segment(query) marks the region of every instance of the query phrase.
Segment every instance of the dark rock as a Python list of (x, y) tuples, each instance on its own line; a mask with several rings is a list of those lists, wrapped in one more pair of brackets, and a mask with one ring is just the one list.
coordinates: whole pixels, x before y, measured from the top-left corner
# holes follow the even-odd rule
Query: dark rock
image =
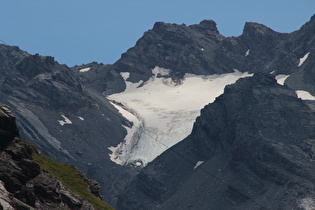
[(101, 187), (99, 183), (95, 180), (89, 180), (89, 188), (92, 194), (93, 194), (97, 197), (102, 198), (101, 191)]
[(0, 103), (0, 146), (1, 150), (3, 148), (12, 141), (15, 137), (19, 136), (19, 133), (17, 127), (15, 123), (15, 118), (11, 111), (9, 107), (5, 105)]

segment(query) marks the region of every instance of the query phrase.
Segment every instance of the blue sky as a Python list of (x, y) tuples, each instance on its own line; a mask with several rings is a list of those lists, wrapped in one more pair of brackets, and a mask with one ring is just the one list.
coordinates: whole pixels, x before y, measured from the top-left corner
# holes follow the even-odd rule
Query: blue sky
[(220, 32), (225, 36), (239, 36), (242, 32), (245, 22), (259, 22), (279, 32), (291, 32), (300, 28), (315, 12), (315, 0), (267, 0), (263, 1), (249, 0), (230, 1), (224, 0), (194, 0), (94, 0), (90, 1), (86, 0), (29, 0), (25, 1), (19, 0), (0, 0), (0, 40), (10, 45), (16, 45), (32, 54), (36, 53), (54, 56), (57, 61), (71, 66), (78, 64), (88, 63), (94, 61), (106, 63), (113, 63), (120, 58), (121, 54), (134, 45), (144, 32), (152, 28), (156, 21), (161, 21), (180, 24), (185, 23), (186, 25), (195, 24), (205, 19), (211, 19), (215, 21)]

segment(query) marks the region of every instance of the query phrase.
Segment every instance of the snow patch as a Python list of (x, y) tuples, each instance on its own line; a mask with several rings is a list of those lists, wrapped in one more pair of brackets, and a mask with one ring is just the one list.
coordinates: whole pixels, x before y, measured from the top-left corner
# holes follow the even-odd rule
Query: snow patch
[(245, 58), (246, 57), (249, 55), (250, 51), (250, 49), (248, 49), (245, 54)]
[(64, 115), (60, 115), (65, 119), (63, 120), (58, 120), (59, 124), (62, 126), (66, 124), (72, 124), (72, 121), (69, 121), (71, 120)]
[(78, 118), (82, 121), (84, 121), (84, 118), (79, 116)]
[(303, 100), (315, 100), (315, 96), (311, 95), (309, 92), (302, 90), (299, 90), (295, 91), (299, 99), (300, 98)]
[(314, 210), (315, 208), (315, 199), (310, 197), (302, 199), (301, 198), (299, 206), (305, 210)]
[(111, 158), (114, 162), (121, 164), (129, 164), (141, 160), (144, 166), (145, 165), (173, 145), (182, 140), (190, 134), (196, 117), (200, 115), (200, 110), (206, 105), (213, 102), (215, 98), (222, 94), (226, 85), (235, 83), (239, 78), (252, 76), (252, 74), (240, 72), (236, 70), (232, 73), (217, 75), (202, 75), (186, 74), (180, 84), (176, 83), (170, 78), (162, 77), (158, 77), (158, 75), (167, 75), (171, 70), (155, 67), (152, 71), (153, 75), (145, 84), (141, 81), (137, 83), (126, 82), (126, 90), (120, 93), (109, 95), (108, 99), (116, 103), (113, 105), (121, 112), (123, 116), (133, 123), (132, 128), (124, 127), (128, 130), (124, 141), (115, 147), (108, 148), (112, 151)]
[(198, 161), (195, 166), (194, 169), (195, 169), (201, 165), (201, 164), (205, 162), (203, 161)]
[(301, 58), (300, 58), (298, 66), (299, 67), (305, 62), (308, 57), (310, 53), (309, 51), (308, 53), (307, 53)]
[(128, 72), (121, 72), (120, 74), (123, 78), (125, 81), (130, 77), (130, 73)]
[(91, 68), (89, 66), (88, 68), (84, 68), (79, 70), (79, 72), (88, 72)]
[(280, 75), (275, 76), (275, 80), (276, 79), (278, 84), (283, 85), (284, 85), (285, 80), (291, 75), (278, 74)]

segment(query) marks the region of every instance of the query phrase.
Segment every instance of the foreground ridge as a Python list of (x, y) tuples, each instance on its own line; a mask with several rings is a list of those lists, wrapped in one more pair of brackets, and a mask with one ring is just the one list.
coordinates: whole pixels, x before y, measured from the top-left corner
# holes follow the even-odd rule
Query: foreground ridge
[(20, 140), (18, 130), (15, 124), (15, 118), (8, 106), (0, 104), (0, 157), (0, 206), (3, 209), (112, 209), (109, 205), (104, 203), (101, 199), (98, 182), (86, 179), (75, 167), (53, 161), (42, 153), (39, 149), (27, 142)]

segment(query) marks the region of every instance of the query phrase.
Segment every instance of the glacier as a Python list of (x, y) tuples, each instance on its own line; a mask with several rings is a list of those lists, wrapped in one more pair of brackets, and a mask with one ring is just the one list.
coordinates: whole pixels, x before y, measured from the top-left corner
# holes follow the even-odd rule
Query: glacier
[(152, 71), (153, 76), (146, 82), (140, 81), (137, 83), (128, 82), (129, 72), (120, 73), (126, 82), (126, 91), (107, 96), (112, 103), (121, 114), (132, 123), (132, 127), (123, 126), (127, 129), (127, 134), (124, 141), (115, 146), (109, 147), (111, 160), (118, 164), (125, 165), (144, 166), (170, 147), (182, 140), (191, 133), (195, 120), (200, 114), (200, 110), (206, 105), (213, 102), (215, 98), (222, 94), (226, 85), (233, 84), (240, 78), (253, 76), (247, 72), (242, 73), (236, 70), (232, 73), (209, 75), (202, 75), (186, 74), (180, 83), (176, 83), (168, 76), (171, 70), (159, 67), (155, 67)]

